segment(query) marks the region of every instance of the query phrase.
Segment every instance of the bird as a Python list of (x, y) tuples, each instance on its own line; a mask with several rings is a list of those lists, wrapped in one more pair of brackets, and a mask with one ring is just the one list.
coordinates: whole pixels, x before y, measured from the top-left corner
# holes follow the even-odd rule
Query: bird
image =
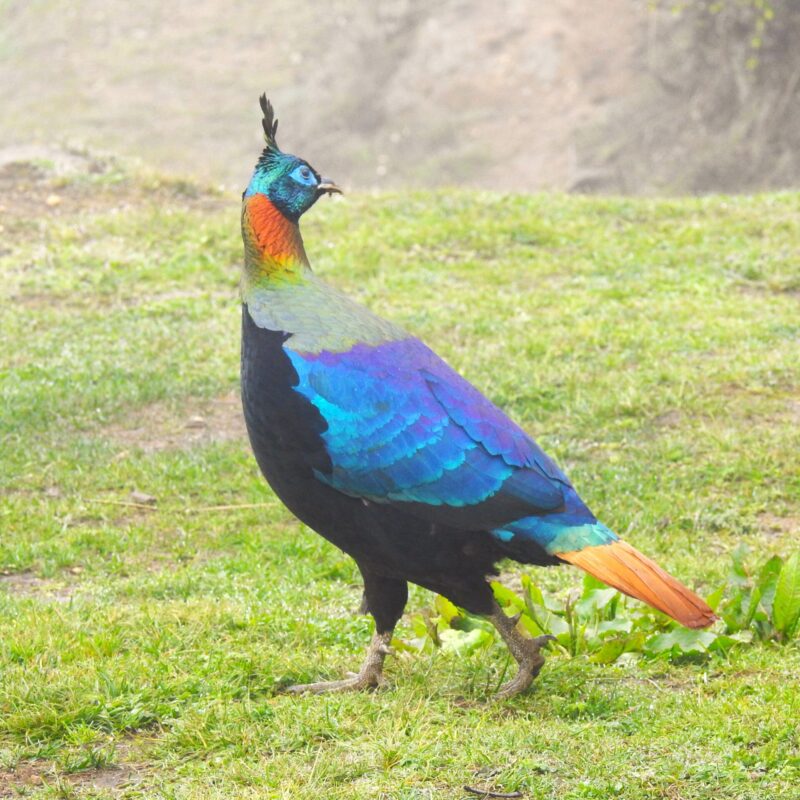
[(361, 669), (345, 678), (290, 686), (285, 691), (317, 693), (374, 689), (385, 684), (383, 671), (395, 628), (407, 603), (409, 582), (442, 595), (471, 614), (487, 617), (518, 664), (515, 675), (496, 695), (508, 699), (528, 689), (542, 667), (549, 636), (530, 637), (496, 602), (489, 582), (503, 558), (537, 566), (574, 565), (620, 591), (653, 606), (688, 628), (707, 627), (717, 618), (701, 598), (599, 521), (580, 497), (570, 480), (534, 439), (426, 345), (402, 327), (379, 316), (318, 277), (310, 265), (300, 232), (299, 219), (322, 197), (343, 191), (303, 159), (280, 150), (276, 140), (278, 124), (271, 101), (260, 95), (265, 145), (242, 197), (244, 264), (242, 274), (241, 393), (246, 428), (256, 463), (274, 492), (294, 516), (354, 559), (364, 581), (361, 611), (374, 617), (374, 631)]

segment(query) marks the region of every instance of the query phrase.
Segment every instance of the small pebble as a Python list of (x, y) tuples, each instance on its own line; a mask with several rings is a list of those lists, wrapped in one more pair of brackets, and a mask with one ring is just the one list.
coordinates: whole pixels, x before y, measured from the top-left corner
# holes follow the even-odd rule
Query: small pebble
[(157, 498), (146, 493), (135, 490), (130, 493), (129, 497), (131, 501), (139, 504), (156, 506), (157, 502)]

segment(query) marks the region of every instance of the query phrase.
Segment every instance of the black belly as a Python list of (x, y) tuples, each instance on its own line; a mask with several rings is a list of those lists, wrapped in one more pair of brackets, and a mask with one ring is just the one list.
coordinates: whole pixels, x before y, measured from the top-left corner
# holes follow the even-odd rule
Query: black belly
[(486, 613), (489, 600), (484, 576), (494, 572), (494, 563), (504, 556), (499, 543), (486, 532), (458, 530), (426, 521), (394, 507), (347, 496), (316, 479), (314, 471), (329, 472), (332, 466), (321, 436), (328, 426), (316, 407), (294, 389), (300, 380), (283, 347), (288, 334), (257, 327), (243, 304), (241, 381), (244, 415), (253, 452), (261, 470), (275, 493), (294, 515), (374, 574), (411, 581), (449, 597), (452, 601), (476, 613)]

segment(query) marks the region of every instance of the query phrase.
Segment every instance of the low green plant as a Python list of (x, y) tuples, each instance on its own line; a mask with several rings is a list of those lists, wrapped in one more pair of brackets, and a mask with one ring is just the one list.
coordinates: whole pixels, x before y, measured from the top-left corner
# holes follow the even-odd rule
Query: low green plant
[(748, 549), (742, 545), (732, 554), (732, 569), (726, 586), (721, 587), (712, 596), (711, 601), (718, 601), (717, 609), (725, 624), (726, 631), (733, 633), (748, 632), (762, 640), (772, 639), (784, 642), (796, 637), (800, 631), (800, 552), (796, 552), (784, 560), (774, 555), (756, 570), (748, 570), (746, 563)]
[[(740, 547), (732, 554), (730, 575), (724, 583), (706, 599), (722, 620), (711, 630), (688, 630), (662, 613), (629, 599), (588, 574), (584, 576), (582, 591), (574, 590), (563, 600), (546, 595), (528, 575), (522, 575), (520, 593), (498, 582), (492, 583), (495, 599), (532, 637), (550, 633), (555, 639), (555, 646), (570, 657), (585, 656), (595, 663), (608, 663), (646, 658), (666, 657), (671, 659), (727, 653), (732, 647), (756, 640), (786, 642), (800, 635), (800, 551), (785, 559), (775, 555), (756, 569), (747, 569), (747, 547)], [(490, 623), (457, 607), (444, 597), (437, 595), (432, 606), (411, 619), (415, 638), (399, 645), (409, 649), (469, 652), (490, 644), (494, 639), (494, 630)]]

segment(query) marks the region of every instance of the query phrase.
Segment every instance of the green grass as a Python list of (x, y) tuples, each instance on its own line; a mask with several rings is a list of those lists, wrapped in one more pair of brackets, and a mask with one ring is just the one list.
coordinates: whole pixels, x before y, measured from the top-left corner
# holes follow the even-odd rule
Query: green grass
[[(294, 698), (276, 692), (285, 682), (337, 676), (359, 665), (371, 622), (355, 614), (361, 593), (354, 563), (291, 518), (262, 481), (232, 411), (212, 415), (213, 400), (236, 390), (238, 367), (238, 204), (186, 184), (114, 173), (70, 182), (33, 182), (29, 207), (11, 206), (0, 263), (0, 437), (0, 797), (287, 798), (462, 798), (464, 783), (547, 799), (602, 798), (797, 798), (800, 794), (800, 649), (797, 644), (741, 646), (724, 657), (605, 666), (553, 654), (530, 694), (502, 703), (488, 697), (510, 665), (501, 644), (470, 654), (404, 653), (388, 662), (389, 689), (369, 695)], [(796, 549), (800, 509), (800, 194), (672, 200), (625, 200), (460, 192), (348, 197), (313, 209), (304, 227), (309, 254), (319, 273), (421, 336), (513, 415), (563, 464), (600, 518), (704, 594), (724, 581), (733, 549), (745, 541), (758, 561)], [(529, 571), (547, 591), (562, 595), (581, 584), (577, 571)], [(194, 437), (185, 423), (198, 412), (231, 435)], [(155, 510), (127, 504), (133, 489), (157, 498)], [(430, 605), (430, 594), (414, 590), (408, 612)], [(64, 197), (54, 209), (43, 202), (53, 190)], [(213, 512), (209, 505), (255, 505)], [(407, 618), (397, 634), (412, 636)]]

